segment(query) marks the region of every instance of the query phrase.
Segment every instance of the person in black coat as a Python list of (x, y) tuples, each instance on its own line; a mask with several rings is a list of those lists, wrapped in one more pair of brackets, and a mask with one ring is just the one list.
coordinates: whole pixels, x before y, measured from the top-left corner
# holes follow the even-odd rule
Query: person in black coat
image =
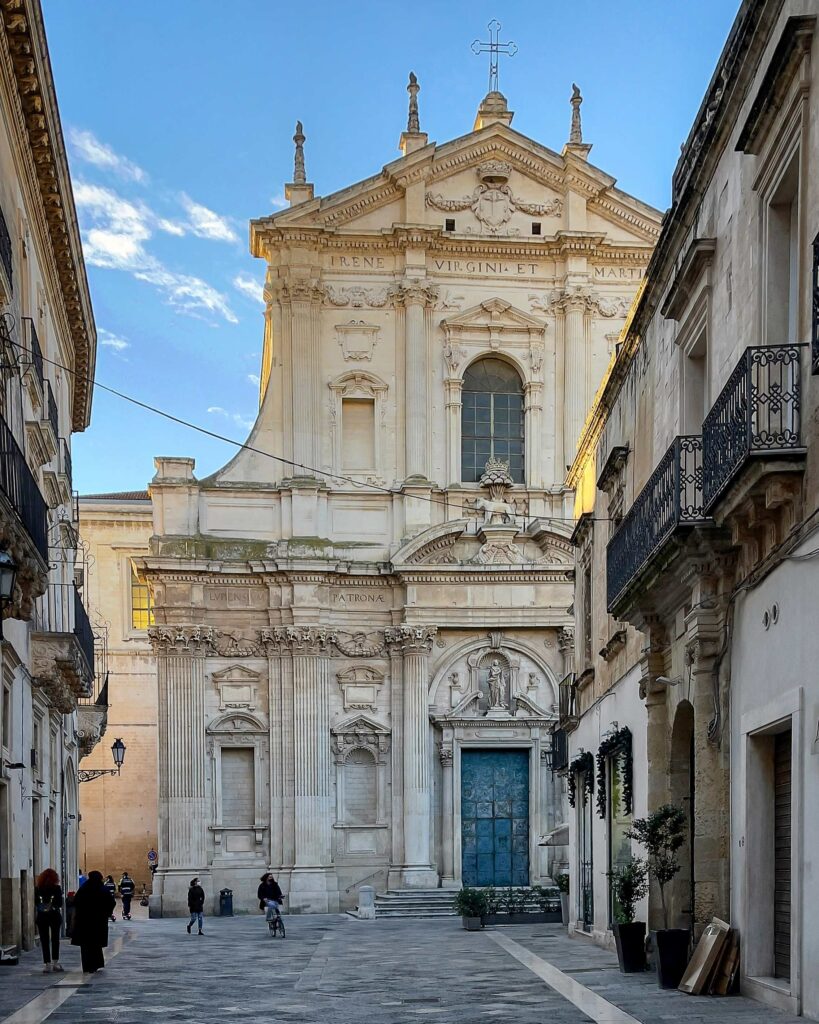
[(267, 872), (262, 876), (257, 892), (257, 896), (261, 910), (266, 910), (268, 900), (272, 900), (281, 905), (283, 901), (283, 894), (272, 873)]
[(80, 946), (83, 973), (93, 973), (105, 966), (103, 951), (108, 942), (108, 922), (115, 906), (115, 899), (104, 887), (102, 874), (97, 871), (91, 871), (86, 882), (78, 890), (74, 899), (74, 920), (71, 939), (72, 945)]
[(135, 892), (135, 884), (132, 878), (128, 874), (126, 870), (123, 874), (119, 884), (119, 891), (122, 901), (122, 917), (126, 920), (131, 920), (131, 902)]
[(192, 926), (196, 921), (198, 924), (198, 934), (203, 936), (203, 915), (205, 896), (204, 890), (199, 883), (198, 877), (194, 877), (191, 881), (188, 892), (188, 906), (190, 913), (190, 920), (187, 926), (187, 931), (190, 935)]
[(39, 933), (44, 964), (44, 973), (60, 972), (64, 970), (59, 961), (60, 929), (62, 922), (62, 909), (63, 897), (58, 875), (53, 869), (47, 868), (37, 877), (35, 892), (35, 916), (37, 928)]
[[(107, 875), (103, 884), (105, 889), (114, 897), (114, 908), (116, 903), (117, 886), (111, 874)], [(113, 909), (110, 918), (112, 922), (116, 920)]]

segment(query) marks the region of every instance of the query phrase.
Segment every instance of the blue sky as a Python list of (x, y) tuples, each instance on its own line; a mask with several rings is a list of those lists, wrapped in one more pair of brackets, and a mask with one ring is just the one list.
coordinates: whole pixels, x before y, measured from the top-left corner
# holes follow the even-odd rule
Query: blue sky
[[(43, 0), (47, 33), (75, 189), (99, 337), (97, 380), (242, 442), (257, 409), (262, 330), (262, 263), (248, 256), (248, 221), (283, 205), (283, 184), (292, 176), (292, 140), (296, 118), (304, 121), (308, 178), (323, 195), (366, 177), (397, 156), (397, 140), (406, 120), (406, 75), (414, 69), (420, 82), (421, 128), (440, 143), (468, 132), (487, 85), (487, 58), (474, 56), (469, 46), (494, 16), (520, 50), (512, 60), (502, 59), (500, 85), (515, 113), (514, 127), (557, 151), (568, 138), (571, 82), (582, 87), (584, 140), (594, 143), (590, 160), (618, 179), (619, 187), (664, 210), (669, 202), (670, 176), (737, 9), (737, 0), (628, 0), (620, 3), (458, 2), (281, 4), (270, 0), (149, 0)], [(194, 455), (198, 477), (215, 471), (235, 449), (152, 415), (97, 389), (89, 431), (74, 438), (75, 486), (83, 493), (144, 487), (153, 475), (153, 455)]]

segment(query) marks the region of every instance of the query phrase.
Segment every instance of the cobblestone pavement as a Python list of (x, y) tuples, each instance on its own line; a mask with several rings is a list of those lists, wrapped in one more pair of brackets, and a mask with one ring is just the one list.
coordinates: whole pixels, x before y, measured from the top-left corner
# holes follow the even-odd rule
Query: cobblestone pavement
[(206, 919), (205, 936), (187, 935), (183, 920), (119, 922), (111, 928), (116, 938), (106, 970), (86, 981), (79, 971), (75, 949), (65, 955), (66, 975), (42, 975), (37, 953), (27, 954), (19, 967), (0, 968), (0, 1024), (76, 1024), (143, 1024), (147, 1021), (199, 1024), (290, 1022), (301, 1024), (396, 1024), (415, 1021), (439, 1021), (443, 1024), (476, 1024), (496, 1018), (523, 1024), (589, 1024), (645, 1024), (711, 1022), (738, 1024), (793, 1024), (800, 1020), (739, 997), (699, 998), (658, 990), (652, 975), (622, 977), (611, 954), (568, 937), (559, 925), (524, 925), (493, 928), (476, 933), (463, 931), (459, 919), (360, 922), (346, 916), (289, 917), (286, 940), (268, 938), (263, 918)]

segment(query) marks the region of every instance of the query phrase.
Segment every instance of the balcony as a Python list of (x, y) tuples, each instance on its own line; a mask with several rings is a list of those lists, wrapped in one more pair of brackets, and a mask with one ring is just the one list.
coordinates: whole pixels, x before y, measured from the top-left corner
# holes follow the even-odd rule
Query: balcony
[(56, 458), (43, 471), (44, 484), (49, 503), (52, 508), (62, 505), (73, 507), (72, 474), (72, 464), (69, 446), (65, 438), (59, 438)]
[(739, 577), (743, 578), (790, 533), (799, 518), (805, 451), (802, 435), (801, 380), (804, 345), (752, 346), (745, 350), (703, 424), (704, 461), (703, 484), (705, 509), (718, 525), (730, 527), (732, 545), (739, 550)]
[(638, 578), (644, 583), (649, 573), (659, 574), (678, 548), (670, 543), (675, 536), (707, 521), (703, 511), (703, 441), (697, 434), (676, 437), (607, 545), (607, 610), (618, 618), (624, 618), (625, 600)]
[(53, 706), (64, 714), (76, 710), (79, 699), (90, 697), (93, 691), (94, 669), (94, 638), (92, 628), (78, 590), (72, 583), (49, 583), (44, 594), (38, 599), (34, 617), (34, 629), (31, 634), (31, 671), (36, 685), (42, 688)]
[[(0, 416), (0, 493), (7, 507), (0, 528), (0, 538), (10, 546), (17, 542), (15, 531), (19, 528), (25, 533), (29, 543), (41, 561), (41, 568), (44, 573), (48, 564), (47, 513), (46, 504), (22, 452), (5, 420)], [(24, 582), (33, 583), (26, 573), (26, 580), (21, 576), (21, 587)]]
[(43, 356), (36, 328), (33, 319), (29, 317), (23, 317), (21, 321), (27, 325), (27, 338), (26, 351), (21, 353), (23, 364), (23, 383), (30, 392), (30, 400), (34, 409), (39, 410), (43, 403), (43, 397), (45, 377)]
[(0, 207), (0, 263), (5, 274), (9, 292), (9, 299), (13, 290), (13, 273), (12, 242), (5, 216)]
[(749, 462), (763, 459), (780, 458), (790, 461), (805, 455), (801, 437), (801, 353), (803, 345), (753, 346), (746, 349), (703, 424), (703, 490), (704, 506), (709, 512)]
[(43, 466), (54, 458), (58, 451), (59, 433), (57, 405), (49, 382), (46, 378), (42, 385), (42, 403), (39, 409), (39, 415), (26, 422), (26, 434), (29, 452), (38, 466)]
[(78, 700), (78, 713), (77, 732), (80, 755), (80, 760), (90, 754), (105, 734), (107, 726), (109, 672), (108, 671), (108, 646), (107, 627), (101, 626), (94, 629), (94, 674), (93, 689), (89, 695)]

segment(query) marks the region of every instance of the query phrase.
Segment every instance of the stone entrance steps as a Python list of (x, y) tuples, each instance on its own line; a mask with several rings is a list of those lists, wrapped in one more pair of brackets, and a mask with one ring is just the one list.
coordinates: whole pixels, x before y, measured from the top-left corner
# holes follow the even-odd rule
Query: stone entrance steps
[[(457, 889), (391, 889), (375, 895), (376, 918), (413, 917), (432, 917), (455, 916), (454, 901)], [(351, 916), (357, 916), (356, 911), (348, 911)]]

